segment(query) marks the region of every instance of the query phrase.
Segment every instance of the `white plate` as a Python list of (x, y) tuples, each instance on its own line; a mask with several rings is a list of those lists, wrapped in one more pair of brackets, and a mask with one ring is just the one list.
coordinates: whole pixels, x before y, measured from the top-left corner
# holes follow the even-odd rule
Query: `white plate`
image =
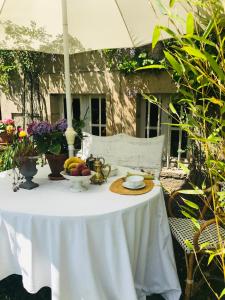
[(135, 187), (135, 188), (130, 186), (128, 182), (124, 182), (123, 181), (122, 186), (128, 189), (133, 189), (134, 190), (143, 188), (147, 185), (143, 182), (143, 184), (142, 184), (137, 187)]

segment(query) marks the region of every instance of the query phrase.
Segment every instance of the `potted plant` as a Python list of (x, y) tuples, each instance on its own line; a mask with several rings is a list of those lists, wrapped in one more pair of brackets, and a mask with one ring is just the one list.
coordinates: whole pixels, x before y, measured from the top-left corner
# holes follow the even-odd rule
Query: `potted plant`
[(6, 119), (4, 120), (0, 120), (0, 144), (7, 144), (11, 143), (13, 138), (13, 134), (15, 131), (15, 125), (14, 120), (10, 119)]
[(33, 137), (33, 140), (36, 146), (39, 153), (41, 154), (45, 154), (46, 158), (48, 161), (51, 172), (48, 177), (52, 180), (59, 180), (64, 179), (60, 173), (63, 169), (64, 161), (67, 159), (68, 155), (67, 140), (66, 142), (65, 132), (67, 127), (67, 123), (66, 119), (62, 119), (54, 124), (53, 125), (46, 121), (33, 122), (28, 125), (27, 131), (29, 135)]

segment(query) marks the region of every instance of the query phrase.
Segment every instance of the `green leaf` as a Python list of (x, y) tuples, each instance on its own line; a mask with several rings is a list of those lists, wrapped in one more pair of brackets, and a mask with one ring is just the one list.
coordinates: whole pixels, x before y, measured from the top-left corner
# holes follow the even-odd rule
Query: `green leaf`
[(178, 116), (179, 116), (173, 104), (170, 102), (169, 105), (169, 107), (172, 113), (177, 115)]
[(207, 98), (209, 101), (220, 106), (221, 107), (225, 106), (224, 105), (224, 101), (220, 100), (222, 99), (217, 99), (213, 97), (211, 98)]
[(208, 266), (210, 264), (215, 256), (214, 252), (213, 254), (210, 254), (208, 261)]
[(202, 190), (198, 189), (194, 190), (181, 190), (178, 192), (182, 194), (197, 195), (204, 195), (204, 192)]
[(201, 244), (200, 245), (200, 250), (204, 249), (211, 244), (209, 243), (211, 242), (205, 242)]
[(200, 225), (198, 221), (196, 219), (192, 218), (191, 219), (191, 220), (194, 225), (194, 230), (196, 231), (200, 230)]
[(193, 202), (182, 198), (182, 199), (186, 205), (190, 206), (190, 207), (198, 210), (199, 208), (199, 206)]
[(225, 288), (224, 288), (219, 297), (220, 300), (225, 294)]
[(153, 33), (152, 42), (152, 48), (153, 50), (158, 42), (160, 36), (161, 30), (162, 29), (158, 26), (155, 26)]
[(209, 40), (204, 38), (205, 37), (201, 37), (196, 35), (192, 35), (191, 38), (201, 42), (207, 44), (216, 48), (218, 46), (216, 44)]
[(181, 210), (181, 213), (187, 218), (192, 219), (192, 216), (190, 214), (183, 210)]
[(184, 173), (188, 175), (190, 172), (190, 171), (187, 166), (182, 163), (179, 162), (178, 165), (184, 172)]
[(194, 18), (192, 13), (190, 11), (187, 15), (186, 26), (186, 32), (187, 34), (192, 36), (194, 33)]
[(206, 60), (206, 56), (198, 49), (190, 46), (183, 46), (182, 49), (183, 50), (190, 55), (203, 60)]
[(213, 18), (211, 18), (204, 32), (203, 37), (206, 38), (208, 37), (212, 30), (214, 26), (215, 19)]
[(176, 1), (177, 0), (170, 0), (169, 5), (171, 8), (173, 7)]
[(143, 70), (150, 69), (166, 69), (166, 67), (165, 66), (156, 64), (157, 65), (149, 65), (142, 67), (137, 68), (135, 71)]
[(176, 72), (180, 75), (182, 75), (184, 73), (184, 69), (182, 64), (175, 59), (169, 52), (165, 51), (164, 52), (165, 56), (167, 60), (168, 60), (170, 64)]
[(60, 153), (61, 149), (61, 145), (59, 144), (52, 144), (54, 145), (50, 145), (49, 149), (49, 153), (50, 152), (53, 154), (58, 155)]
[(184, 241), (187, 247), (191, 250), (195, 249), (194, 248), (192, 244), (189, 240), (186, 240)]
[(225, 77), (225, 75), (223, 71), (217, 63), (216, 61), (209, 53), (205, 52), (205, 56), (207, 59), (210, 65), (215, 73), (221, 81), (224, 81)]

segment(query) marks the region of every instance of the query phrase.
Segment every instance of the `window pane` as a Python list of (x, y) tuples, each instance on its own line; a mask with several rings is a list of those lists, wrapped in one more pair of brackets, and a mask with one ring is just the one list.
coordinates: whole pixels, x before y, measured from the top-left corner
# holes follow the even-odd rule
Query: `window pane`
[(101, 136), (106, 136), (106, 127), (101, 127)]
[(182, 132), (182, 141), (181, 146), (182, 150), (184, 150), (186, 151), (181, 153), (181, 157), (184, 158), (187, 156), (187, 134), (186, 132)]
[(95, 124), (99, 124), (99, 99), (97, 98), (92, 98), (91, 101), (91, 107), (92, 123)]
[(158, 118), (158, 106), (154, 104), (151, 104), (150, 107), (150, 126), (157, 126)]
[(101, 124), (106, 124), (106, 100), (107, 99), (103, 98), (101, 100)]
[(64, 103), (63, 101), (64, 107), (64, 115), (65, 119), (67, 119), (67, 115), (66, 102), (66, 98), (64, 98)]
[(149, 125), (148, 124), (148, 117), (149, 119), (148, 112), (148, 108), (149, 102), (147, 101), (145, 101), (145, 126)]
[(73, 99), (72, 108), (73, 114), (73, 118), (77, 120), (80, 120), (80, 100), (79, 98), (75, 98)]
[(171, 130), (171, 156), (173, 156), (177, 157), (178, 156), (178, 152), (179, 136), (179, 131), (175, 130), (177, 131)]
[(147, 135), (147, 129), (145, 129), (145, 138), (149, 137)]
[(157, 135), (157, 130), (153, 129), (155, 130), (152, 129), (150, 130), (149, 131), (149, 137), (156, 137)]
[(93, 126), (92, 127), (92, 134), (95, 135), (99, 136), (99, 127)]

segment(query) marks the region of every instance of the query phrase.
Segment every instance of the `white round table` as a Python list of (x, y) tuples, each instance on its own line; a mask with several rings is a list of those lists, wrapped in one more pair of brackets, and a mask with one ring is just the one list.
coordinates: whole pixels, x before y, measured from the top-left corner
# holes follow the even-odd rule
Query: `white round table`
[[(149, 294), (156, 293), (162, 294), (165, 299), (178, 300), (181, 292), (176, 270), (171, 239), (162, 191), (158, 183), (151, 192), (138, 196), (126, 196), (113, 193), (109, 191), (109, 185), (116, 177), (109, 178), (108, 183), (98, 186), (90, 185), (89, 190), (81, 193), (70, 193), (68, 181), (49, 181), (46, 176), (50, 172), (47, 166), (39, 169), (38, 175), (33, 180), (41, 185), (32, 191), (20, 189), (17, 193), (12, 191), (12, 178), (5, 173), (0, 173), (0, 280), (11, 274), (22, 274), (23, 283), (28, 292), (35, 293), (44, 286), (49, 286), (52, 290), (52, 300), (135, 300)], [(120, 176), (125, 174), (126, 168), (120, 168)]]

